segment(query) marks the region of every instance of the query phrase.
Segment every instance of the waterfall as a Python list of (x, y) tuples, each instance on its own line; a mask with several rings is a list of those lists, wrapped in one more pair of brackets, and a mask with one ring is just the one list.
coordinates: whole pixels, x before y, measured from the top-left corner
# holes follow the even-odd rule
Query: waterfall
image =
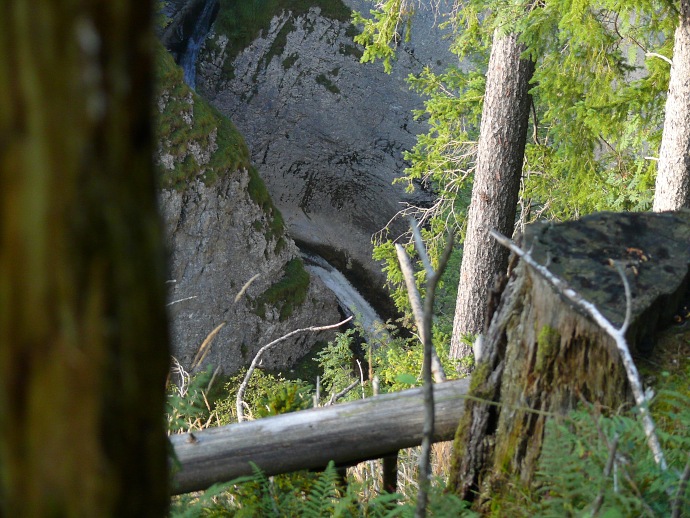
[(303, 256), (305, 263), (305, 269), (310, 273), (320, 278), (324, 283), (335, 295), (342, 309), (348, 316), (353, 315), (364, 331), (368, 340), (387, 341), (389, 336), (384, 327), (384, 323), (373, 308), (361, 295), (351, 283), (347, 280), (343, 274), (321, 257), (303, 252)]
[(199, 50), (205, 39), (210, 29), (212, 22), (217, 0), (206, 0), (192, 33), (188, 39), (186, 49), (181, 55), (179, 61), (179, 65), (183, 68), (184, 74), (184, 79), (188, 86), (195, 90), (196, 84), (196, 62)]

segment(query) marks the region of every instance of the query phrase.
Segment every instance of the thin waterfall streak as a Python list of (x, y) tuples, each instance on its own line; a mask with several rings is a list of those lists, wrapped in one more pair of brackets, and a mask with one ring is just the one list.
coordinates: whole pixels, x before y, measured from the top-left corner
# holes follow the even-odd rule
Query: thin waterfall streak
[(196, 63), (199, 51), (210, 29), (213, 20), (212, 19), (217, 0), (207, 0), (202, 9), (193, 31), (188, 40), (186, 49), (180, 57), (179, 64), (183, 69), (184, 73), (184, 79), (188, 86), (195, 90), (196, 86)]
[(322, 281), (335, 295), (341, 307), (348, 316), (353, 315), (362, 327), (368, 338), (377, 341), (387, 341), (388, 334), (385, 330), (383, 321), (373, 308), (347, 279), (344, 275), (321, 257), (310, 254), (303, 254), (305, 261), (305, 267), (308, 272), (319, 277)]

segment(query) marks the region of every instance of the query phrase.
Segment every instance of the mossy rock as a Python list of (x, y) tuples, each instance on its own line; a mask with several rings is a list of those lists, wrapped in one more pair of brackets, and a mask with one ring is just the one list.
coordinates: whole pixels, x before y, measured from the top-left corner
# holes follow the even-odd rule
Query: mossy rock
[[(182, 70), (176, 65), (172, 57), (159, 43), (156, 50), (156, 61), (157, 99), (161, 100), (162, 110), (155, 109), (155, 129), (157, 138), (163, 147), (163, 151), (171, 154), (174, 159), (172, 170), (160, 166), (160, 187), (182, 190), (192, 181), (199, 178), (209, 185), (224, 175), (231, 174), (240, 169), (249, 169), (251, 164), (249, 151), (242, 136), (230, 121), (200, 97), (184, 83)], [(189, 151), (191, 143), (196, 143), (202, 148), (209, 148), (215, 136), (215, 150), (211, 153), (209, 163), (199, 164)]]
[(258, 297), (255, 303), (256, 310), (256, 314), (265, 319), (266, 305), (271, 305), (279, 308), (279, 320), (283, 321), (291, 316), (295, 308), (300, 306), (306, 299), (310, 281), (309, 275), (304, 268), (302, 260), (297, 258), (291, 260), (285, 265), (283, 277), (276, 283), (271, 286)]

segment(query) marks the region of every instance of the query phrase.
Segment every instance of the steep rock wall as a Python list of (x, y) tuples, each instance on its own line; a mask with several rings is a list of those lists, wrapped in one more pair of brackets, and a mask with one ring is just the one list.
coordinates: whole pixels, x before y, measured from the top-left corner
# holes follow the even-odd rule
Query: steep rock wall
[[(201, 344), (211, 331), (225, 321), (225, 325), (217, 334), (203, 365), (221, 366), (225, 373), (232, 373), (250, 362), (261, 346), (297, 328), (336, 323), (339, 318), (336, 299), (318, 278), (310, 278), (303, 267), (294, 243), (285, 232), (280, 214), (273, 205), (257, 172), (252, 168), (245, 144), (230, 122), (222, 117), (183, 84), (180, 68), (175, 67), (170, 56), (161, 50), (159, 57), (158, 128), (159, 146), (157, 160), (162, 172), (161, 210), (167, 227), (170, 252), (170, 309), (174, 356), (188, 369)], [(320, 339), (325, 339), (329, 335), (304, 334), (273, 348), (265, 357), (264, 366), (277, 369), (291, 366)], [(237, 302), (234, 298), (255, 274), (259, 275)]]
[[(419, 190), (411, 194), (392, 182), (406, 167), (402, 152), (414, 146), (415, 136), (426, 126), (414, 120), (410, 110), (423, 107), (420, 98), (409, 90), (404, 80), (410, 72), (419, 72), (424, 65), (441, 66), (450, 61), (432, 12), (421, 11), (413, 22), (414, 42), (402, 44), (392, 75), (385, 75), (380, 64), (364, 66), (358, 62), (362, 52), (353, 42), (354, 29), (349, 22), (324, 16), (320, 7), (312, 7), (306, 12), (282, 11), (272, 18), (270, 26), (235, 56), (231, 57), (229, 39), (218, 25), (208, 38), (197, 69), (197, 90), (224, 114), (230, 116), (248, 140), (254, 162), (259, 164), (262, 176), (291, 233), (297, 241), (319, 250), (327, 249), (340, 257), (339, 264), (365, 272), (371, 285), (382, 286), (384, 281), (379, 265), (372, 260), (371, 236), (382, 228), (407, 203), (429, 203), (430, 195)], [(347, 0), (347, 7), (366, 11), (371, 8), (368, 2)], [(405, 229), (407, 224), (399, 223), (394, 228), (395, 233)]]

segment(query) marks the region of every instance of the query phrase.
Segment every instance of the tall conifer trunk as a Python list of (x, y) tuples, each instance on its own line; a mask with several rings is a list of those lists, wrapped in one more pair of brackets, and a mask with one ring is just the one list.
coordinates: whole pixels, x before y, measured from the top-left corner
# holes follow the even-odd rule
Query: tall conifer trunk
[(680, 19), (675, 34), (673, 62), (670, 74), (670, 80), (661, 148), (660, 149), (653, 211), (677, 210), (681, 208), (690, 208), (690, 0), (680, 0)]
[(529, 86), (534, 70), (534, 62), (520, 57), (526, 48), (518, 42), (518, 34), (501, 35), (498, 29), (495, 34), (489, 61), (476, 167), (471, 202), (468, 213), (468, 225), (464, 246), (450, 355), (456, 358), (464, 357), (471, 352), (469, 347), (461, 341), (463, 335), (480, 333), (484, 325), (487, 297), (497, 275), (506, 271), (508, 252), (488, 235), (489, 230), (494, 229), (505, 235), (512, 235), (514, 224), (526, 141), (530, 103)]
[(0, 17), (0, 516), (162, 516), (168, 509), (166, 437), (163, 430), (164, 386), (168, 363), (168, 346), (164, 284), (165, 274), (161, 227), (156, 207), (156, 185), (152, 160), (151, 107), (151, 2), (132, 0), (98, 1), (8, 0)]

